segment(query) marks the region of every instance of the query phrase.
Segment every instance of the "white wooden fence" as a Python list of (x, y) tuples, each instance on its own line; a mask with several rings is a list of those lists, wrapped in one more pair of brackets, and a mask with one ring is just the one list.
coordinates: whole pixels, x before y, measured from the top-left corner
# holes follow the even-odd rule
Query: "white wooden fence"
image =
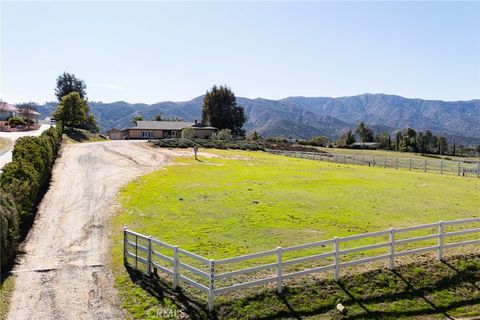
[(447, 160), (400, 158), (392, 157), (356, 155), (352, 154), (337, 154), (322, 152), (308, 152), (298, 151), (276, 150), (268, 149), (264, 151), (271, 153), (291, 157), (300, 158), (346, 164), (364, 165), (365, 166), (400, 169), (407, 169), (410, 171), (416, 171), (431, 172), (461, 176), (473, 176), (480, 177), (480, 160), (476, 162), (471, 161), (467, 162)]
[[(442, 259), (445, 249), (463, 246), (480, 244), (480, 217), (460, 220), (443, 221), (397, 229), (393, 228), (387, 230), (330, 239), (288, 247), (280, 247), (276, 249), (219, 260), (209, 259), (156, 239), (124, 228), (124, 262), (126, 266), (132, 267), (149, 275), (153, 272), (162, 272), (171, 277), (175, 289), (181, 281), (208, 294), (208, 307), (211, 312), (214, 307), (214, 296), (232, 291), (269, 283), (276, 283), (277, 291), (282, 293), (282, 282), (287, 279), (295, 278), (314, 273), (333, 271), (333, 277), (337, 282), (340, 278), (340, 272), (342, 268), (359, 265), (381, 260), (388, 260), (389, 269), (393, 270), (395, 266), (395, 258), (404, 256), (432, 251), (436, 251), (438, 259)], [(261, 260), (265, 257), (273, 257), (273, 263), (263, 263), (251, 267), (240, 269), (234, 269), (227, 272), (218, 272), (217, 268), (250, 260)], [(262, 278), (246, 279), (236, 283), (237, 276), (249, 274), (270, 269), (274, 270), (268, 275), (262, 274)], [(329, 248), (325, 246), (331, 246), (329, 251), (318, 254), (297, 254), (303, 250), (323, 247)], [(327, 261), (325, 265), (317, 266), (312, 268), (305, 266), (306, 262), (321, 261)], [(368, 238), (374, 240), (372, 245), (356, 246), (358, 242)], [(405, 245), (431, 241), (424, 246), (405, 249)], [(374, 254), (359, 258), (355, 253), (364, 252), (372, 249)], [(289, 253), (295, 253), (298, 257), (289, 260), (283, 256)], [(224, 280), (231, 280), (227, 286), (219, 286), (215, 283)], [(413, 237), (407, 233), (422, 232), (428, 233)], [(286, 272), (287, 266), (297, 266), (293, 272)], [(383, 248), (387, 253), (378, 254), (378, 250)], [(446, 229), (451, 227), (455, 228), (454, 232)], [(353, 259), (344, 259), (348, 255)]]

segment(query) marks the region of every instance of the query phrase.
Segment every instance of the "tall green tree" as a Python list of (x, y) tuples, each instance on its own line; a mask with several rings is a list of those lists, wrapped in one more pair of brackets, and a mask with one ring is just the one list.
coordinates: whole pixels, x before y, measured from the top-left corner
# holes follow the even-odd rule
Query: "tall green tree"
[(243, 135), (246, 133), (242, 128), (246, 120), (244, 112), (244, 108), (237, 105), (236, 98), (233, 92), (227, 86), (218, 86), (214, 85), (210, 91), (207, 91), (203, 101), (202, 112), (202, 122), (218, 128), (219, 129), (229, 129), (235, 135)]
[(85, 100), (87, 99), (86, 94), (86, 85), (84, 81), (80, 79), (76, 78), (76, 76), (69, 73), (65, 72), (57, 78), (56, 83), (55, 94), (59, 102), (61, 101), (63, 97), (73, 92), (77, 92), (79, 94), (80, 98)]
[(138, 121), (142, 121), (143, 120), (143, 116), (141, 115), (135, 115), (132, 120), (132, 124), (133, 123), (136, 125)]
[(437, 153), (440, 155), (445, 154), (448, 150), (448, 143), (446, 138), (441, 136), (439, 137), (438, 138)]
[(83, 100), (78, 92), (73, 92), (63, 97), (53, 115), (54, 119), (61, 121), (63, 129), (65, 126), (78, 128), (81, 124), (85, 124), (87, 120), (87, 115), (88, 109), (84, 100)]
[(372, 129), (367, 126), (364, 122), (361, 122), (356, 129), (356, 132), (359, 137), (363, 145), (366, 142), (373, 142), (374, 138), (374, 133)]

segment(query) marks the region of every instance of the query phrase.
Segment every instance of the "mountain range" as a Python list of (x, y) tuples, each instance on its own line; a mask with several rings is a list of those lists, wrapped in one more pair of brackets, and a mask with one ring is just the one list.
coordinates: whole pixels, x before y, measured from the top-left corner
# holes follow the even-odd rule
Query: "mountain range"
[[(265, 137), (288, 137), (306, 139), (319, 135), (335, 138), (349, 130), (354, 130), (360, 121), (367, 123), (377, 132), (387, 131), (391, 133), (409, 127), (419, 131), (430, 130), (435, 134), (445, 135), (451, 142), (454, 138), (457, 143), (468, 145), (480, 144), (480, 100), (460, 101), (451, 101), (412, 99), (394, 95), (380, 94), (363, 94), (355, 96), (334, 98), (324, 97), (290, 97), (278, 100), (272, 100), (260, 98), (252, 99), (237, 97), (237, 103), (245, 108), (247, 121), (243, 127), (248, 131), (256, 131)], [(111, 103), (89, 102), (90, 108), (96, 118), (102, 132), (114, 127), (120, 129), (132, 126), (132, 118), (136, 115), (142, 115), (145, 120), (151, 120), (159, 113), (164, 117), (178, 117), (189, 121), (200, 120), (203, 95), (189, 101), (179, 102), (166, 101), (153, 104), (131, 103), (120, 101)], [(56, 107), (56, 103), (50, 102), (37, 107), (43, 117), (49, 116)]]

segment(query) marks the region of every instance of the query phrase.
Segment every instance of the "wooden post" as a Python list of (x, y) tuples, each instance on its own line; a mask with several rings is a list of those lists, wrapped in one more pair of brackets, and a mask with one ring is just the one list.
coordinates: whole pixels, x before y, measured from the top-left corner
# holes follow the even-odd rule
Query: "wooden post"
[(457, 161), (457, 175), (460, 176), (460, 161)]
[(438, 260), (442, 260), (443, 258), (443, 251), (444, 233), (444, 222), (442, 221), (439, 222), (438, 231)]
[(395, 158), (395, 169), (399, 170), (398, 169), (398, 158)]
[(280, 295), (282, 292), (282, 247), (278, 247), (277, 250), (277, 291)]
[(412, 160), (410, 157), (409, 162), (409, 171), (413, 170), (412, 169)]
[(390, 235), (389, 233), (390, 241), (390, 255), (389, 266), (389, 270), (394, 270), (395, 254), (395, 230), (394, 228), (390, 228)]
[(209, 285), (209, 293), (208, 291), (209, 300), (208, 307), (210, 312), (212, 312), (214, 309), (214, 287), (215, 269), (214, 260), (210, 260), (209, 263), (210, 274)]
[(424, 160), (424, 172), (427, 172), (427, 160)]
[(335, 281), (339, 281), (339, 267), (340, 269), (339, 262), (339, 242), (338, 237), (334, 237), (334, 278)]
[(440, 160), (440, 174), (443, 174), (443, 160)]
[(352, 164), (355, 164), (355, 155), (352, 155)]
[(150, 276), (151, 272), (152, 260), (151, 258), (152, 254), (152, 238), (153, 237), (149, 236), (147, 241), (148, 241), (147, 261), (147, 268), (146, 273), (147, 271), (147, 276)]
[(123, 254), (124, 265), (126, 266), (128, 265), (127, 258), (127, 249), (128, 251), (127, 244), (127, 227), (124, 227), (123, 230), (124, 239), (123, 240), (124, 243), (123, 244), (124, 247)]
[(480, 160), (477, 164), (477, 178), (480, 178)]
[(373, 167), (375, 167), (375, 156), (372, 156)]
[(343, 163), (346, 164), (346, 156), (344, 153), (343, 158)]
[(135, 269), (139, 270), (138, 269), (138, 235), (135, 235)]
[(362, 165), (365, 165), (365, 160), (363, 155), (362, 158)]
[(179, 269), (179, 258), (178, 249), (179, 249), (178, 245), (175, 245), (173, 249), (173, 269), (174, 273), (173, 278), (173, 288), (176, 289), (178, 285)]

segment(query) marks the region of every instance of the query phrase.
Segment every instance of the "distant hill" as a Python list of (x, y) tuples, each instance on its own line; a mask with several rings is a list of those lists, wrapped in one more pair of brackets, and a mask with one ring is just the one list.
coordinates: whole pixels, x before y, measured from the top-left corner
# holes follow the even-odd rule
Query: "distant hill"
[[(375, 131), (387, 131), (392, 132), (409, 127), (419, 130), (430, 130), (436, 134), (441, 134), (460, 143), (471, 145), (480, 143), (480, 100), (450, 102), (437, 100), (411, 99), (393, 95), (379, 94), (365, 94), (356, 96), (335, 98), (321, 97), (290, 97), (279, 100), (237, 98), (238, 104), (244, 107), (247, 118), (245, 128), (248, 132), (254, 130), (266, 137), (281, 137), (308, 138), (318, 135), (323, 135), (334, 138), (349, 130), (354, 129), (359, 122), (363, 121), (372, 126)], [(201, 108), (203, 95), (189, 101), (181, 102), (162, 102), (154, 104), (132, 104), (122, 101), (110, 103), (89, 102), (89, 106), (96, 117), (102, 132), (114, 127), (121, 129), (132, 125), (131, 121), (134, 115), (139, 114), (146, 119), (151, 119), (159, 113), (166, 117), (178, 117), (191, 121), (201, 118)], [(49, 116), (56, 107), (56, 103), (47, 103), (38, 107), (42, 116)]]

